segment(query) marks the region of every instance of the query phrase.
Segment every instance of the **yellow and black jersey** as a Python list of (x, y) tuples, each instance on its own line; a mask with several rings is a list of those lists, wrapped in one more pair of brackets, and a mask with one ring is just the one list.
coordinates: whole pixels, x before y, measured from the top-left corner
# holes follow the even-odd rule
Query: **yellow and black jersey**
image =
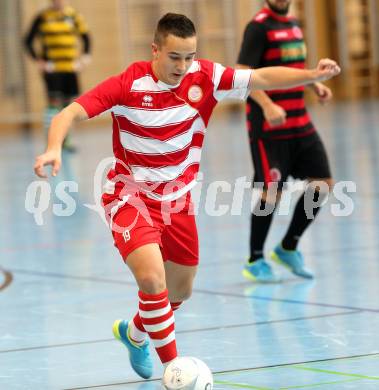
[[(36, 59), (42, 59), (52, 62), (54, 72), (75, 72), (75, 61), (79, 58), (80, 54), (79, 41), (82, 40), (83, 46), (83, 52), (87, 54), (90, 52), (90, 41), (86, 24), (82, 16), (71, 7), (67, 6), (62, 10), (57, 10), (53, 8), (49, 8), (39, 13), (33, 22), (29, 32), (26, 37), (25, 42), (27, 48), (31, 56)], [(37, 37), (40, 40), (41, 46), (40, 52), (36, 52), (34, 46), (34, 42)]]

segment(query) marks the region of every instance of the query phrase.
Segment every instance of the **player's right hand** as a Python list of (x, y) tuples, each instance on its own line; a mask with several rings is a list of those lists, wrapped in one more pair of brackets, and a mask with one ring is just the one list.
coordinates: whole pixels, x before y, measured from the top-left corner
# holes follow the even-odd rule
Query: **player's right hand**
[(328, 80), (337, 75), (341, 72), (341, 69), (336, 62), (330, 59), (326, 58), (327, 59), (321, 59), (318, 64), (316, 69), (317, 77), (317, 81), (324, 81)]
[(279, 126), (285, 123), (287, 114), (286, 113), (286, 112), (282, 107), (274, 103), (269, 105), (264, 108), (263, 112), (265, 119), (269, 124), (272, 128), (273, 127)]
[(52, 176), (56, 176), (60, 169), (61, 165), (61, 152), (57, 150), (50, 150), (52, 151), (47, 151), (44, 153), (36, 157), (36, 160), (34, 166), (34, 171), (36, 175), (42, 178), (47, 178), (47, 174), (45, 172), (44, 167), (48, 165), (52, 165)]

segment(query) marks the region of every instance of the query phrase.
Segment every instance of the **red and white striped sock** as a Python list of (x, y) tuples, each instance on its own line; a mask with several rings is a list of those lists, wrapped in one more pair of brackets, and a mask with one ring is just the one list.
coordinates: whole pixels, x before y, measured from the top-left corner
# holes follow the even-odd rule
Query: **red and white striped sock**
[(139, 315), (144, 328), (149, 335), (153, 343), (161, 361), (164, 364), (169, 362), (177, 357), (177, 353), (175, 335), (175, 323), (174, 316), (168, 297), (168, 292), (166, 288), (162, 293), (156, 294), (146, 294), (139, 290)]
[[(138, 345), (140, 345), (144, 343), (147, 335), (147, 333), (143, 325), (139, 312), (137, 312), (133, 319), (129, 322), (129, 336), (132, 341)], [(176, 311), (181, 306), (182, 302), (170, 302), (172, 310), (172, 311)]]
[(172, 310), (175, 311), (178, 309), (179, 309), (179, 308), (182, 303), (181, 301), (177, 302), (170, 302)]
[(139, 312), (137, 312), (133, 319), (129, 322), (128, 329), (129, 333), (129, 337), (132, 341), (138, 345), (142, 345), (145, 341), (147, 336), (147, 334), (144, 328), (140, 317)]

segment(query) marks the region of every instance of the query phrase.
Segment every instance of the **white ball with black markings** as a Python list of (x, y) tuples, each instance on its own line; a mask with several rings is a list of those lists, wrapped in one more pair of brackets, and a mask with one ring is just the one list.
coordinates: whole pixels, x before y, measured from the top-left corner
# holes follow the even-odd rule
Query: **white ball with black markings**
[(162, 380), (162, 389), (169, 390), (213, 390), (213, 377), (211, 371), (205, 363), (199, 359), (192, 357), (178, 357), (167, 366), (164, 372)]

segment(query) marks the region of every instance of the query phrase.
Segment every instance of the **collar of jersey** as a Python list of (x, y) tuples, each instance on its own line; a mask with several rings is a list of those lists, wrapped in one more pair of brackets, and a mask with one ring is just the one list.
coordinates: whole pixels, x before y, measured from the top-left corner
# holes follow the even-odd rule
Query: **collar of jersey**
[(159, 87), (159, 88), (167, 90), (167, 89), (172, 90), (170, 89), (174, 89), (180, 86), (181, 82), (175, 85), (166, 84), (166, 83), (158, 79), (158, 81), (156, 82)]
[(73, 10), (71, 6), (65, 5), (62, 10), (58, 10), (52, 7), (49, 7), (48, 10), (52, 13), (54, 13), (58, 15), (66, 15), (72, 13)]
[(160, 89), (167, 90), (171, 90), (176, 88), (179, 87), (185, 76), (183, 77), (182, 81), (175, 85), (171, 85), (164, 82), (158, 79), (154, 73), (152, 67), (152, 62), (150, 62), (150, 72), (153, 79)]
[(283, 16), (276, 13), (269, 8), (265, 6), (264, 11), (268, 14), (273, 18), (279, 21), (283, 22), (287, 22), (293, 18), (292, 16), (284, 15)]

